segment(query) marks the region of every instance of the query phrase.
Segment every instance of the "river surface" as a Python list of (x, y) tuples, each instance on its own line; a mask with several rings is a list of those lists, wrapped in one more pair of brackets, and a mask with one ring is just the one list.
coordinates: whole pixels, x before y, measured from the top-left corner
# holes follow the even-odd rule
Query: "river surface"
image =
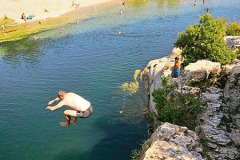
[[(193, 7), (193, 0), (141, 0), (137, 1), (129, 1), (124, 9), (121, 5), (102, 10), (96, 8), (95, 12), (87, 19), (79, 20), (79, 24), (68, 24), (63, 27), (37, 34), (40, 39), (36, 40), (32, 37), (15, 42), (0, 43), (0, 160), (7, 160), (102, 160), (129, 160), (132, 150), (141, 148), (142, 141), (149, 137), (147, 133), (147, 124), (142, 114), (147, 102), (147, 98), (142, 83), (138, 78), (140, 85), (139, 91), (135, 94), (130, 95), (122, 92), (120, 87), (123, 83), (133, 81), (133, 74), (136, 69), (143, 69), (150, 60), (156, 59), (170, 54), (179, 32), (183, 31), (189, 25), (199, 21), (200, 16), (206, 13), (207, 7), (214, 17), (226, 17), (232, 21), (240, 18), (240, 0), (205, 0), (205, 5), (202, 0), (198, 0), (196, 8)], [(59, 90), (77, 93), (91, 102), (94, 108), (94, 112), (92, 116), (86, 119), (78, 119), (77, 126), (72, 126), (68, 128), (60, 127), (59, 122), (64, 121), (63, 111), (68, 107), (63, 107), (53, 112), (45, 110), (48, 102), (56, 97)], [(122, 7), (123, 12), (122, 16), (118, 13)], [(117, 31), (125, 32), (120, 35), (116, 35)], [(62, 35), (58, 32), (63, 29)]]

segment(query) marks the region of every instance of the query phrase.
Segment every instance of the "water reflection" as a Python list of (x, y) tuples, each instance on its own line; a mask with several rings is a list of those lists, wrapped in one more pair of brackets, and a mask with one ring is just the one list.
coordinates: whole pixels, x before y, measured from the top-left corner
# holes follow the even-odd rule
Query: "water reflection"
[(41, 48), (44, 46), (45, 42), (42, 40), (34, 40), (33, 38), (30, 38), (26, 39), (13, 42), (5, 42), (0, 44), (0, 56), (2, 60), (6, 61), (14, 67), (14, 66), (18, 65), (23, 61), (27, 63), (37, 63), (38, 61), (38, 57), (44, 53), (41, 52)]

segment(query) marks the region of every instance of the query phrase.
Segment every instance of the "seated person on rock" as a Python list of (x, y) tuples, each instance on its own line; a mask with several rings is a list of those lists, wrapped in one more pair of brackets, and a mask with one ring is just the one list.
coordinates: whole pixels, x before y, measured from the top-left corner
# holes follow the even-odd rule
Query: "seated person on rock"
[[(86, 118), (90, 116), (92, 114), (93, 110), (91, 103), (80, 96), (74, 93), (68, 92), (70, 93), (66, 93), (65, 91), (59, 91), (58, 93), (58, 97), (55, 99), (49, 102), (48, 105), (51, 105), (55, 103), (59, 100), (61, 100), (57, 105), (52, 107), (50, 106), (46, 107), (47, 110), (53, 111), (64, 106), (64, 105), (73, 109), (74, 110), (66, 110), (65, 109), (64, 114), (66, 121), (67, 122), (60, 122), (60, 125), (69, 127), (71, 122), (71, 124), (76, 125), (77, 118)], [(74, 117), (73, 121), (70, 121), (71, 120), (71, 116)]]
[(181, 60), (180, 62), (178, 57), (175, 57), (175, 61), (172, 73), (172, 77), (175, 78), (176, 78), (181, 74), (181, 70), (183, 67), (182, 63), (184, 58), (182, 56), (182, 62)]

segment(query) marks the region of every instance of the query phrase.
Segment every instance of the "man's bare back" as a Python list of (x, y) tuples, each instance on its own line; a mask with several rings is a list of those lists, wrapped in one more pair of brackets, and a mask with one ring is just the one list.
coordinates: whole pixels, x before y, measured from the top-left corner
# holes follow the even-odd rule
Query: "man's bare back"
[(58, 101), (59, 100), (61, 100), (58, 104), (52, 107), (50, 106), (46, 107), (47, 110), (53, 111), (64, 106), (70, 107), (71, 108), (75, 110), (65, 110), (64, 113), (66, 121), (67, 122), (61, 122), (60, 125), (63, 126), (70, 126), (71, 115), (72, 117), (73, 115), (74, 119), (71, 123), (74, 125), (76, 125), (77, 118), (86, 118), (90, 116), (92, 114), (93, 110), (93, 109), (90, 102), (86, 100), (82, 97), (76, 94), (71, 92), (67, 93), (63, 91), (59, 91), (58, 96), (57, 98), (49, 102), (48, 105), (52, 105)]

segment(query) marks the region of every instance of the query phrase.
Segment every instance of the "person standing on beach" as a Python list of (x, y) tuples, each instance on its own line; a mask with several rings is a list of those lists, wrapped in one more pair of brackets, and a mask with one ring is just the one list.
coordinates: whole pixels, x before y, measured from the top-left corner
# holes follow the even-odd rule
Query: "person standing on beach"
[(22, 19), (25, 21), (27, 20), (25, 13), (22, 13), (21, 18)]
[(0, 26), (2, 27), (2, 31), (4, 34), (5, 32), (6, 34), (5, 29), (4, 25)]
[[(73, 109), (74, 110), (66, 110), (64, 111), (64, 115), (66, 122), (60, 122), (60, 126), (67, 127), (71, 126), (70, 125), (70, 123), (76, 126), (77, 118), (88, 118), (93, 112), (93, 108), (90, 102), (85, 99), (82, 97), (76, 94), (71, 92), (67, 93), (64, 91), (59, 91), (58, 94), (57, 98), (49, 102), (48, 105), (52, 105), (56, 103), (56, 102), (60, 100), (60, 101), (57, 105), (53, 106), (47, 106), (46, 109), (52, 111), (54, 111), (62, 107), (62, 106), (66, 106)], [(73, 121), (71, 121), (71, 116), (74, 117)]]

